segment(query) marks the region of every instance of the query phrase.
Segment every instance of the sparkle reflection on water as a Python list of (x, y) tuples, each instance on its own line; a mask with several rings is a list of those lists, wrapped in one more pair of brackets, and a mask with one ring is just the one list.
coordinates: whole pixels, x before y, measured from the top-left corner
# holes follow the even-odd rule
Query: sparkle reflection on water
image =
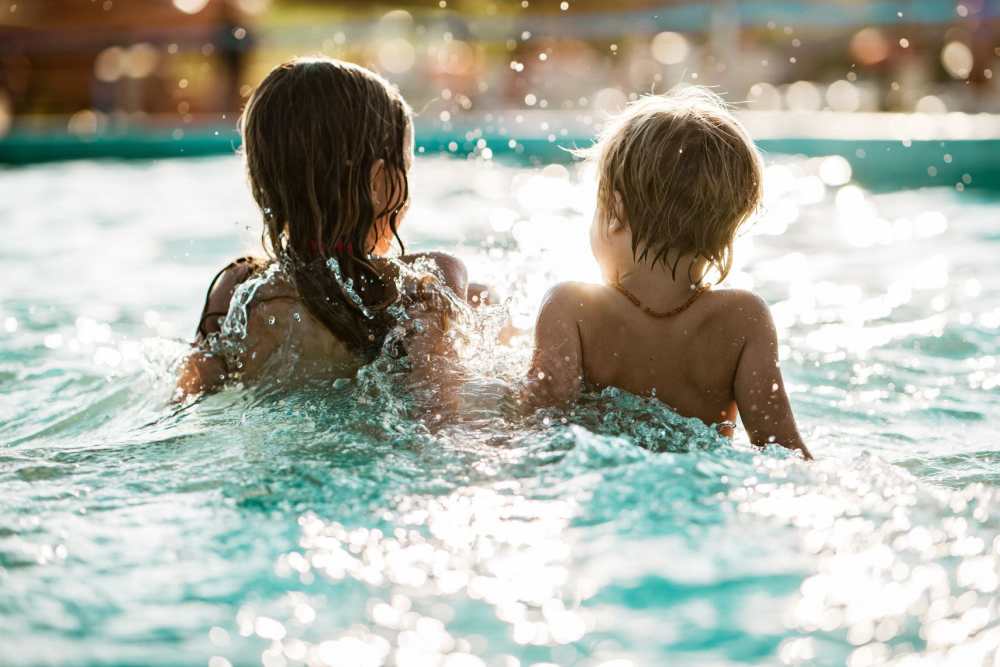
[[(657, 664), (992, 665), (1000, 646), (1000, 532), (995, 415), (1000, 385), (1000, 273), (996, 199), (945, 189), (873, 194), (852, 183), (844, 160), (774, 159), (768, 164), (765, 214), (739, 242), (732, 284), (759, 290), (772, 304), (783, 341), (783, 366), (806, 439), (820, 460), (808, 466), (780, 452), (754, 453), (739, 436), (733, 446), (653, 403), (614, 392), (590, 397), (572, 413), (516, 417), (504, 408), (503, 383), (519, 376), (529, 353), (524, 342), (505, 352), (471, 339), (461, 419), (416, 421), (410, 403), (374, 368), (350, 384), (279, 396), (227, 391), (178, 414), (165, 407), (172, 363), (193, 328), (207, 281), (219, 265), (253, 247), (260, 237), (235, 158), (122, 164), (73, 163), (4, 171), (0, 210), (9, 228), (0, 261), (0, 639), (0, 665), (191, 665), (634, 666)], [(421, 159), (412, 175), (416, 201), (403, 233), (413, 249), (444, 247), (466, 259), (474, 276), (510, 294), (514, 323), (529, 326), (545, 289), (556, 280), (596, 278), (585, 232), (594, 192), (585, 170)]]

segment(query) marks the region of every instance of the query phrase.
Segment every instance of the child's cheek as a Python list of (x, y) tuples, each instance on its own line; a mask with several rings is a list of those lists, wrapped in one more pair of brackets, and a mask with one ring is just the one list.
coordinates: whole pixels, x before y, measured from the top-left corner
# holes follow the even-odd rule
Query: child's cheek
[(599, 230), (599, 225), (596, 215), (589, 228), (589, 237), (591, 250), (594, 257), (599, 261), (601, 257), (601, 245), (602, 241)]
[(590, 242), (592, 254), (600, 270), (602, 276), (607, 279), (609, 274), (612, 270), (609, 266), (609, 254), (608, 240), (600, 231), (599, 223), (595, 221), (590, 230)]

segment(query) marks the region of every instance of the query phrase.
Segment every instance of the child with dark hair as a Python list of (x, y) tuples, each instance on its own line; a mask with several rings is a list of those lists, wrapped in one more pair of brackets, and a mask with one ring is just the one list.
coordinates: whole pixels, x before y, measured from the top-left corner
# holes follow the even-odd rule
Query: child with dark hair
[(399, 229), (409, 203), (408, 174), (412, 161), (413, 135), (410, 107), (389, 83), (366, 68), (326, 58), (292, 60), (272, 70), (252, 94), (240, 121), (250, 189), (264, 220), (263, 240), (268, 258), (241, 258), (223, 268), (210, 285), (192, 353), (183, 366), (177, 385), (181, 396), (210, 390), (231, 381), (253, 382), (272, 374), (330, 378), (349, 377), (379, 353), (389, 331), (405, 317), (410, 325), (401, 350), (419, 365), (442, 351), (449, 306), (467, 299), (466, 270), (459, 260), (439, 252), (386, 259)]
[(759, 296), (743, 290), (714, 288), (708, 278), (721, 282), (730, 271), (736, 233), (759, 206), (763, 173), (759, 157), (750, 137), (717, 96), (703, 88), (688, 87), (663, 96), (642, 97), (611, 123), (590, 153), (596, 157), (599, 177), (597, 211), (591, 229), (591, 249), (601, 268), (605, 285), (563, 283), (549, 291), (538, 317), (527, 397), (534, 404), (559, 404), (573, 400), (585, 385), (596, 387), (614, 386), (638, 395), (655, 396), (682, 415), (698, 418), (731, 437), (738, 411), (754, 445), (777, 443), (811, 457), (797, 430), (779, 367), (777, 334), (767, 305)]

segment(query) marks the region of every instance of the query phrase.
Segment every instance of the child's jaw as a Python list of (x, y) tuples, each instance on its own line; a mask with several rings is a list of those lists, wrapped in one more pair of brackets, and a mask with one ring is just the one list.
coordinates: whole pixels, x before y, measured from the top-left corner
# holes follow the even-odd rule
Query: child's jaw
[(599, 213), (594, 217), (590, 230), (590, 237), (592, 253), (599, 266), (605, 282), (611, 283), (616, 281), (618, 277), (634, 270), (635, 266), (635, 260), (632, 251), (632, 235), (628, 224), (607, 218)]

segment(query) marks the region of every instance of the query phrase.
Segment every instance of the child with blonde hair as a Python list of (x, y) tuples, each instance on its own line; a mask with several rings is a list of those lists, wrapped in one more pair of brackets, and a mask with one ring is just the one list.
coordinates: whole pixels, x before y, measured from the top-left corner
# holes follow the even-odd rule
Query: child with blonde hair
[(777, 335), (767, 304), (758, 296), (745, 290), (718, 288), (708, 281), (722, 282), (731, 270), (736, 233), (759, 207), (762, 191), (762, 162), (751, 139), (718, 96), (703, 88), (687, 87), (665, 95), (641, 97), (611, 122), (588, 154), (597, 159), (598, 203), (590, 232), (592, 251), (602, 271), (605, 284), (563, 283), (550, 289), (537, 319), (534, 354), (528, 380), (529, 400), (536, 404), (560, 404), (574, 400), (584, 387), (617, 387), (639, 395), (654, 396), (684, 416), (696, 417), (731, 437), (738, 413), (754, 445), (777, 443), (811, 457), (798, 432), (780, 370)]

